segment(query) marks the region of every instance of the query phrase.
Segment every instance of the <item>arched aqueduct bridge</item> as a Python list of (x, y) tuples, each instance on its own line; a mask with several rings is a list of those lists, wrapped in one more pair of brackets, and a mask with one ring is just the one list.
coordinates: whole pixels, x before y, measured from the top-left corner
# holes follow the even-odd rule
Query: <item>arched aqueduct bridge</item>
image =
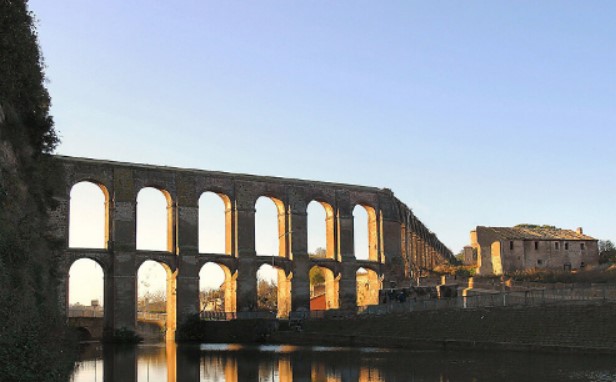
[[(61, 156), (54, 156), (62, 173), (54, 198), (58, 202), (51, 214), (51, 235), (61, 243), (58, 253), (61, 281), (59, 287), (61, 308), (68, 311), (68, 272), (74, 261), (84, 258), (92, 259), (102, 267), (104, 274), (104, 324), (107, 329), (136, 328), (137, 271), (142, 263), (150, 259), (164, 265), (167, 271), (167, 331), (173, 333), (177, 324), (199, 313), (199, 270), (209, 261), (221, 265), (226, 274), (225, 287), (225, 305), (227, 311), (249, 311), (255, 309), (257, 301), (257, 271), (262, 264), (271, 264), (278, 270), (278, 316), (285, 316), (291, 311), (310, 310), (310, 291), (309, 270), (316, 265), (327, 270), (326, 279), (331, 287), (327, 293), (332, 302), (330, 308), (354, 309), (357, 302), (357, 269), (365, 268), (372, 282), (408, 283), (413, 271), (432, 268), (439, 263), (450, 261), (454, 255), (390, 190), (342, 184), (127, 163)], [(86, 181), (98, 185), (105, 196), (105, 247), (98, 249), (72, 248), (68, 246), (70, 194), (73, 185)], [(153, 187), (162, 191), (167, 198), (168, 236), (167, 251), (138, 250), (136, 245), (137, 207), (137, 193), (145, 187)], [(205, 192), (215, 192), (225, 203), (225, 253), (199, 253), (198, 238), (199, 196)], [(255, 249), (255, 202), (262, 195), (274, 200), (278, 210), (279, 254), (270, 256), (257, 256)], [(307, 206), (312, 201), (318, 201), (326, 210), (326, 257), (318, 258), (309, 256), (307, 248)], [(369, 256), (366, 260), (355, 259), (353, 208), (362, 205), (368, 213)]]

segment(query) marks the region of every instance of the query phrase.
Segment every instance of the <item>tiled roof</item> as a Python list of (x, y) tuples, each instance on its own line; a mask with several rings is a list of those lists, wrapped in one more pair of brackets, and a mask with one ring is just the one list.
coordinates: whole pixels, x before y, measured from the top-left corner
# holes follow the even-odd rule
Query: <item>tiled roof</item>
[(570, 230), (562, 229), (551, 226), (520, 225), (515, 227), (486, 227), (478, 226), (477, 230), (481, 229), (490, 231), (501, 240), (596, 240), (595, 238)]

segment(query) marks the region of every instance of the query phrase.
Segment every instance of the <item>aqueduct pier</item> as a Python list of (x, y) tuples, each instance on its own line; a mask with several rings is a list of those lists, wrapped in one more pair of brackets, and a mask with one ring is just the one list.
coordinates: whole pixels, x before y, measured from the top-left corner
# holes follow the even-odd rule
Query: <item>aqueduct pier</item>
[[(68, 312), (68, 271), (77, 259), (88, 258), (97, 262), (104, 271), (104, 326), (111, 330), (123, 328), (134, 329), (137, 321), (137, 271), (145, 261), (152, 260), (162, 264), (167, 271), (167, 332), (173, 333), (177, 325), (199, 312), (199, 271), (205, 263), (212, 262), (221, 265), (227, 275), (225, 283), (225, 307), (238, 312), (254, 310), (257, 299), (257, 270), (263, 264), (273, 264), (278, 270), (278, 315), (283, 316), (290, 312), (310, 309), (309, 271), (314, 265), (329, 270), (332, 275), (336, 303), (331, 308), (352, 309), (356, 307), (357, 295), (356, 271), (360, 268), (366, 269), (380, 285), (394, 281), (400, 285), (407, 283), (415, 272), (432, 269), (437, 264), (450, 261), (454, 255), (390, 190), (342, 184), (118, 162), (61, 156), (55, 156), (61, 175), (54, 196), (57, 204), (50, 214), (50, 235), (60, 243), (57, 253), (60, 278), (59, 292), (61, 308)], [(98, 185), (105, 196), (105, 247), (97, 249), (72, 248), (68, 246), (70, 194), (73, 185), (86, 181)], [(162, 191), (167, 200), (167, 251), (136, 250), (136, 227), (137, 193), (145, 187), (153, 187)], [(219, 194), (225, 205), (225, 253), (198, 253), (198, 199), (204, 191)], [(255, 202), (261, 195), (273, 199), (278, 211), (279, 253), (258, 257), (255, 250)], [(326, 256), (317, 258), (307, 255), (307, 206), (312, 201), (318, 201), (326, 210)], [(362, 205), (368, 213), (369, 257), (363, 260), (355, 259), (353, 207)]]

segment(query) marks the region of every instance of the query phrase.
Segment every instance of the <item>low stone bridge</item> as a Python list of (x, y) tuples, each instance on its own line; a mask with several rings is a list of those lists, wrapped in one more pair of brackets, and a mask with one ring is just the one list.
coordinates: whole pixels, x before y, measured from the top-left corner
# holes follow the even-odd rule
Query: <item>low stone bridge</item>
[[(84, 341), (95, 340), (102, 340), (105, 334), (105, 322), (103, 317), (68, 317), (68, 323), (70, 327), (76, 330), (80, 340)], [(165, 338), (166, 322), (155, 318), (143, 317), (139, 316), (137, 323), (137, 326), (134, 328), (137, 334), (147, 340), (160, 340)]]
[(104, 323), (102, 317), (69, 317), (68, 320), (69, 326), (77, 330), (80, 340), (100, 340), (103, 338), (104, 330)]
[[(357, 269), (363, 268), (369, 271), (372, 280), (380, 285), (384, 282), (408, 283), (413, 272), (430, 269), (453, 258), (451, 251), (388, 189), (312, 181), (178, 168), (60, 156), (54, 156), (60, 170), (59, 185), (55, 192), (56, 208), (51, 211), (51, 234), (60, 244), (57, 253), (59, 264), (61, 305), (66, 309), (68, 304), (68, 273), (72, 263), (79, 259), (89, 258), (101, 265), (104, 273), (104, 317), (106, 327), (112, 329), (125, 328), (134, 329), (137, 322), (136, 304), (137, 270), (147, 260), (158, 261), (167, 269), (167, 333), (173, 333), (177, 322), (182, 322), (199, 312), (199, 271), (206, 262), (218, 263), (226, 272), (225, 305), (228, 310), (241, 312), (254, 309), (257, 302), (257, 271), (262, 264), (270, 264), (278, 269), (279, 316), (286, 316), (290, 311), (310, 310), (310, 293), (309, 270), (316, 265), (328, 271), (332, 308), (354, 309), (357, 301)], [(68, 248), (70, 193), (73, 186), (84, 181), (91, 182), (99, 186), (105, 196), (105, 247), (96, 249)], [(162, 191), (167, 200), (168, 228), (167, 251), (136, 250), (136, 201), (138, 192), (145, 187), (153, 187)], [(201, 194), (208, 191), (218, 194), (224, 202), (226, 209), (226, 253), (198, 253), (198, 201)], [(279, 253), (269, 256), (257, 256), (255, 249), (255, 202), (262, 195), (273, 200), (278, 209)], [(325, 258), (309, 257), (307, 247), (307, 205), (316, 200), (325, 208), (327, 249)], [(353, 208), (357, 205), (363, 206), (369, 214), (369, 255), (367, 260), (356, 260), (354, 247)]]

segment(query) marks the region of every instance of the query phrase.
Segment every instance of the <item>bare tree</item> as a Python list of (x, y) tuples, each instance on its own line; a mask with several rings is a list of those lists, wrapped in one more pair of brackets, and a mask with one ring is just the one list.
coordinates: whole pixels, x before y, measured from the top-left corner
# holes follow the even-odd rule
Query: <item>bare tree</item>
[(257, 288), (258, 293), (257, 308), (258, 310), (273, 311), (277, 311), (278, 287), (271, 281), (263, 280), (259, 280)]

